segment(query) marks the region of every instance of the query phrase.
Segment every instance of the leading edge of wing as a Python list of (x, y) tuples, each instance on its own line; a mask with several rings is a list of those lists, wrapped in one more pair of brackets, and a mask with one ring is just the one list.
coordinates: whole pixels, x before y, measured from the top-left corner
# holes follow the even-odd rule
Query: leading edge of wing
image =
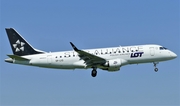
[(107, 62), (106, 61), (106, 59), (100, 57), (89, 53), (85, 51), (81, 50), (79, 50), (71, 41), (70, 43), (71, 45), (74, 50), (78, 53), (80, 58), (84, 60), (86, 63), (96, 64), (100, 63), (99, 64)]

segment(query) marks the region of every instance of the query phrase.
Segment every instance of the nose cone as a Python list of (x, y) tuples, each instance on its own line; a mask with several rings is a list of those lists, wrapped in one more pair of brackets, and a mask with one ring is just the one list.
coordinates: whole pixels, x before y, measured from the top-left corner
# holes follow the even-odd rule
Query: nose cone
[(173, 59), (177, 57), (177, 55), (173, 52), (172, 51), (171, 56)]

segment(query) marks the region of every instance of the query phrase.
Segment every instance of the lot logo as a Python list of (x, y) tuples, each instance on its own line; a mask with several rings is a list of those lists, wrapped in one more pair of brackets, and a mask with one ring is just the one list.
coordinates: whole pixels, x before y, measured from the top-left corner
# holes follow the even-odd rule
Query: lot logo
[(135, 53), (131, 53), (130, 57), (132, 58), (141, 57), (144, 52), (139, 52)]

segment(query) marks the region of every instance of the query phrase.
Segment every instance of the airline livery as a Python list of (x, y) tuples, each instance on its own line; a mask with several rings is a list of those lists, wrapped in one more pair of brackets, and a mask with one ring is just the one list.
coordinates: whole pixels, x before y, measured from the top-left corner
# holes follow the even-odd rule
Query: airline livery
[(124, 46), (112, 47), (108, 48), (88, 49), (84, 50), (78, 49), (71, 41), (70, 43), (73, 49), (73, 51), (51, 52), (46, 52), (39, 50), (38, 50), (33, 47), (16, 31), (12, 28), (8, 28), (4, 29), (6, 30), (10, 43), (13, 53), (13, 55), (6, 55), (11, 58), (5, 59), (5, 63), (6, 62), (25, 65), (42, 67), (46, 68), (65, 69), (85, 69), (92, 68), (92, 72), (91, 73), (92, 77), (96, 77), (97, 73), (97, 68), (111, 72), (118, 71), (120, 70), (120, 67), (130, 64), (151, 63), (153, 63), (155, 68), (154, 69), (156, 73), (159, 70), (156, 66), (159, 62), (164, 61), (170, 60), (176, 58), (177, 56), (175, 53), (162, 46), (153, 44), (144, 45)]

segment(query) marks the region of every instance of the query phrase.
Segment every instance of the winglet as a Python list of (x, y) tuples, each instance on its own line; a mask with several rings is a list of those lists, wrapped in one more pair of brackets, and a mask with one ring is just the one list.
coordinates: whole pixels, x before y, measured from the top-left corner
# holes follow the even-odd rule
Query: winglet
[(70, 43), (71, 45), (75, 51), (79, 51), (79, 49), (77, 49), (77, 48), (71, 41)]

